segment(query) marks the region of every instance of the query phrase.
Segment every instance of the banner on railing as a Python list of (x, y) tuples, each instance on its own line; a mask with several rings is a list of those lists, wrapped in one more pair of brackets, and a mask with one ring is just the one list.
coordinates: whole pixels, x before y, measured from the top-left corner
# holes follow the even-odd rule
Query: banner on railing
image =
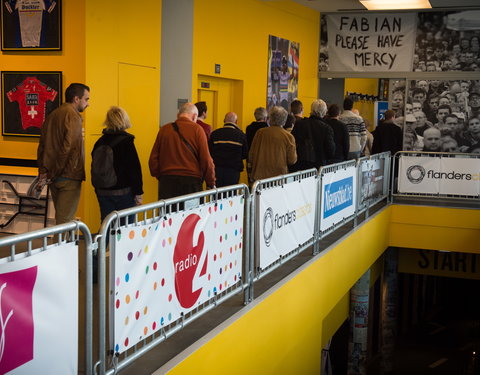
[(315, 175), (280, 186), (273, 187), (262, 191), (259, 197), (259, 206), (258, 215), (259, 231), (258, 238), (260, 254), (260, 267), (264, 268), (276, 261), (282, 256), (287, 254), (313, 238), (316, 205), (317, 187), (317, 180)]
[(14, 262), (7, 262), (8, 259), (2, 259), (0, 265), (0, 374), (8, 373), (17, 375), (38, 374), (77, 374), (78, 346), (78, 247), (71, 243), (52, 246), (45, 251), (33, 250), (31, 256), (19, 254)]
[(365, 203), (368, 200), (379, 196), (383, 194), (385, 163), (385, 159), (381, 158), (382, 159), (375, 159), (363, 160), (360, 164), (361, 182), (360, 195), (359, 199), (361, 204)]
[(115, 252), (112, 256), (114, 271), (111, 283), (113, 290), (111, 305), (114, 330), (112, 346), (115, 352), (121, 353), (155, 332), (181, 318), (181, 314), (191, 311), (237, 283), (241, 280), (242, 270), (243, 227), (244, 217), (244, 197), (236, 196), (188, 210), (166, 215), (158, 221), (149, 224), (121, 228), (117, 234), (115, 242)]
[(480, 171), (478, 158), (452, 157), (423, 157), (403, 156), (400, 157), (398, 192), (403, 193), (436, 194), (471, 196), (480, 196)]
[(331, 227), (344, 219), (354, 215), (356, 206), (357, 176), (357, 171), (355, 166), (351, 166), (340, 169), (327, 173), (322, 176), (321, 209), (320, 229), (323, 231)]

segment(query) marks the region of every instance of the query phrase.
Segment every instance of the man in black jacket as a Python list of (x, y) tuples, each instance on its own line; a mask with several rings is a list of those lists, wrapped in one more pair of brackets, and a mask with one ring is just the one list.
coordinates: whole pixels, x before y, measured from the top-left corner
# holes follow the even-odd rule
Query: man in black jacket
[(395, 117), (395, 112), (392, 110), (387, 110), (384, 115), (384, 121), (378, 125), (376, 129), (372, 133), (374, 137), (373, 145), (372, 150), (373, 154), (390, 151), (392, 156), (397, 152), (402, 150), (402, 143), (403, 139), (402, 132), (401, 128), (394, 123)]
[(255, 109), (254, 114), (256, 121), (247, 126), (246, 131), (246, 136), (247, 140), (248, 148), (250, 148), (254, 137), (256, 132), (260, 129), (268, 126), (267, 122), (268, 114), (266, 109), (262, 107), (258, 107), (260, 108)]
[(295, 138), (297, 150), (297, 163), (291, 167), (291, 171), (297, 171), (312, 168), (318, 168), (327, 164), (329, 160), (334, 158), (335, 150), (335, 146), (332, 128), (322, 120), (327, 111), (327, 105), (322, 99), (316, 99), (311, 106), (311, 114), (309, 118), (305, 118), (296, 122), (292, 132)]
[(341, 122), (339, 119), (340, 109), (337, 104), (331, 104), (328, 108), (327, 115), (324, 120), (332, 129), (334, 134), (335, 148), (335, 153), (334, 158), (328, 161), (329, 164), (342, 162), (343, 161), (348, 160), (349, 149), (350, 145), (350, 141), (348, 129), (345, 123)]
[(218, 187), (234, 185), (239, 183), (240, 172), (244, 169), (243, 160), (246, 159), (248, 153), (246, 136), (237, 125), (237, 116), (234, 112), (230, 112), (225, 115), (224, 128), (219, 128), (212, 132), (209, 141), (209, 149), (215, 165), (216, 185)]

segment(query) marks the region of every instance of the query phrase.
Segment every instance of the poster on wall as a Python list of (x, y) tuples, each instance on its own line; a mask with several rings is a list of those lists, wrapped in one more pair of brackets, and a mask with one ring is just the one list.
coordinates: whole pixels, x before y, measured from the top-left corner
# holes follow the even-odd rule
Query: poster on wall
[(211, 300), (224, 291), (239, 285), (242, 279), (243, 227), (244, 197), (236, 196), (211, 203), (185, 211), (168, 214), (155, 223), (121, 228), (116, 236), (114, 252), (111, 252), (112, 271), (110, 285), (112, 298), (110, 304), (112, 324), (114, 328), (111, 332), (111, 347), (117, 353), (122, 353), (137, 343), (178, 320), (185, 314)]
[(416, 14), (412, 13), (393, 14), (385, 13), (360, 13), (345, 14), (327, 14), (321, 23), (321, 43), (319, 67), (319, 71), (352, 71), (371, 72), (375, 71), (404, 72), (411, 71), (415, 38), (415, 32)]
[(1, 5), (2, 38), (1, 47), (2, 51), (30, 51), (61, 50), (61, 0), (4, 0)]
[(429, 80), (409, 80), (409, 88), (405, 105), (405, 117), (403, 149), (409, 151), (480, 153), (480, 80), (441, 80), (437, 79)]
[(299, 59), (299, 43), (294, 42), (270, 35), (269, 38), (268, 61), (267, 96), (267, 110), (274, 106), (282, 106), (288, 111), (291, 102), (297, 98), (298, 94), (298, 81)]
[(0, 337), (0, 374), (24, 375), (33, 374), (77, 374), (78, 357), (78, 247), (73, 243), (65, 243), (60, 245), (54, 245), (44, 250), (32, 250), (32, 256), (17, 255), (14, 262), (4, 258), (0, 262), (0, 310), (1, 314)]
[(8, 72), (4, 71), (1, 73), (2, 95), (2, 134), (5, 136), (28, 136), (39, 137), (41, 133), (41, 129), (47, 115), (61, 105), (62, 81), (62, 72), (48, 72), (44, 71), (40, 72)]

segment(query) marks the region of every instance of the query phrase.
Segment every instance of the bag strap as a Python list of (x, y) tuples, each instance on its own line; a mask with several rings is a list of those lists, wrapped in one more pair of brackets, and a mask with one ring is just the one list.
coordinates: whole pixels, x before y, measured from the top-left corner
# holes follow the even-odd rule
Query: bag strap
[(174, 129), (178, 134), (181, 139), (190, 151), (195, 157), (197, 160), (198, 162), (199, 158), (196, 151), (185, 138), (180, 132), (177, 124), (175, 123), (177, 122), (173, 122), (172, 125)]

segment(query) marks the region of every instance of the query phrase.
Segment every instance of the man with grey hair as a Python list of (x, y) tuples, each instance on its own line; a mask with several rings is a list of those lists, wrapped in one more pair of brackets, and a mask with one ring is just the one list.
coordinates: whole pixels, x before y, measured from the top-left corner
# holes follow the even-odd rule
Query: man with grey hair
[(322, 120), (327, 111), (327, 105), (323, 100), (317, 99), (312, 102), (311, 107), (311, 113), (309, 118), (305, 118), (296, 122), (295, 126), (291, 133), (295, 138), (298, 158), (297, 162), (291, 169), (291, 171), (297, 171), (312, 168), (318, 169), (321, 166), (326, 165), (328, 160), (334, 158), (335, 150), (335, 145), (333, 131), (331, 127)]
[(209, 141), (209, 147), (215, 166), (216, 183), (217, 187), (221, 187), (238, 184), (240, 173), (244, 169), (243, 160), (246, 159), (248, 153), (246, 136), (237, 125), (238, 116), (233, 112), (229, 112), (225, 115), (224, 126), (212, 132)]
[(185, 103), (180, 108), (175, 122), (164, 125), (160, 129), (150, 155), (149, 166), (151, 175), (159, 180), (158, 199), (165, 199), (196, 192), (201, 191), (204, 179), (208, 188), (213, 188), (215, 184), (215, 176), (214, 165), (208, 149), (207, 139), (204, 131), (196, 122), (198, 115), (197, 107), (192, 103)]
[(249, 152), (248, 164), (249, 174), (249, 178), (253, 181), (277, 176), (288, 173), (288, 166), (294, 164), (297, 158), (295, 143), (295, 139), (290, 133), (282, 128), (287, 119), (288, 113), (283, 107), (277, 106), (273, 106), (269, 113), (269, 127), (260, 129), (256, 134)]
[(255, 135), (258, 130), (265, 127), (268, 127), (267, 121), (268, 115), (267, 110), (263, 107), (257, 107), (254, 112), (255, 121), (246, 127), (246, 133), (248, 148), (250, 149)]

